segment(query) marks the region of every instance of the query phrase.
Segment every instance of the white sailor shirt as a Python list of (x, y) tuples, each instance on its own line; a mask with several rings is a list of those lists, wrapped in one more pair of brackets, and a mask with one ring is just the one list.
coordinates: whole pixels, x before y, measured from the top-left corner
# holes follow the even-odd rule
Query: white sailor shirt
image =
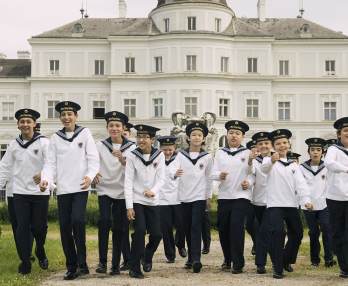
[(263, 157), (261, 156), (257, 156), (252, 162), (252, 171), (250, 183), (253, 184), (252, 199), (252, 204), (258, 206), (265, 206), (267, 205), (266, 201), (267, 183), (267, 174), (263, 172), (262, 173), (261, 166), (263, 161)]
[[(159, 205), (159, 195), (160, 191), (163, 187), (165, 179), (165, 158), (163, 153), (156, 148), (152, 148), (147, 160), (145, 153), (145, 156), (139, 147), (131, 151), (127, 159), (125, 174), (124, 192), (125, 196), (127, 209), (132, 209), (134, 203), (150, 206), (155, 206)], [(143, 194), (146, 189), (151, 190), (156, 196), (149, 198)]]
[[(106, 139), (101, 141), (96, 144), (98, 150), (100, 162), (100, 167), (99, 174), (101, 175), (99, 184), (96, 184), (97, 195), (102, 196), (106, 195), (107, 196), (114, 199), (124, 199), (124, 179), (125, 167), (120, 163), (119, 159), (115, 157), (112, 153), (115, 148), (114, 147), (110, 137)], [(124, 138), (122, 143), (119, 149), (121, 152), (123, 157), (127, 158), (132, 150), (134, 150), (136, 147), (134, 143)]]
[(48, 160), (44, 167), (42, 174), (42, 180), (48, 181), (49, 185), (56, 183), (57, 191), (57, 195), (69, 194), (86, 191), (81, 189), (81, 184), (85, 176), (89, 177), (92, 181), (98, 172), (99, 170), (99, 157), (96, 145), (89, 129), (84, 127), (76, 126), (71, 138), (66, 134), (64, 128), (52, 135), (48, 153)]

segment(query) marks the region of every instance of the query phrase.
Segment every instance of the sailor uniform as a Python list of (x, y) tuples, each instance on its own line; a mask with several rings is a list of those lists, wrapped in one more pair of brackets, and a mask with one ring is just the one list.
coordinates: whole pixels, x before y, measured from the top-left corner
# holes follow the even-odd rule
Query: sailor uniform
[[(125, 168), (112, 153), (115, 148), (121, 151), (123, 157), (127, 158), (132, 150), (136, 148), (134, 143), (124, 138), (122, 143), (119, 147), (112, 143), (111, 137), (104, 140), (97, 143), (97, 147), (100, 160), (100, 167), (99, 174), (101, 175), (99, 184), (96, 185), (98, 197), (99, 210), (98, 233), (99, 259), (100, 264), (106, 265), (107, 261), (109, 234), (110, 228), (112, 228), (112, 269), (119, 270), (121, 250), (123, 243), (127, 243), (124, 239), (128, 233), (129, 223), (127, 217), (124, 193), (124, 172)], [(126, 257), (126, 261), (130, 258)]]
[[(188, 249), (188, 264), (200, 263), (201, 257), (202, 228), (205, 210), (206, 210), (206, 200), (212, 198), (212, 183), (210, 178), (212, 167), (212, 156), (208, 153), (202, 150), (199, 152), (190, 152), (188, 150), (181, 150), (177, 156), (180, 168), (185, 173), (180, 177), (179, 188), (179, 200), (182, 202), (184, 226)], [(206, 126), (202, 125), (198, 128), (203, 128)]]
[(30, 141), (23, 140), (21, 135), (11, 142), (3, 158), (0, 163), (0, 175), (2, 183), (5, 181), (10, 182), (13, 195), (13, 201), (14, 213), (11, 214), (12, 218), (11, 221), (13, 225), (17, 222), (15, 238), (17, 245), (18, 254), (23, 264), (30, 269), (30, 260), (32, 245), (32, 234), (35, 238), (36, 242), (36, 254), (40, 262), (47, 258), (44, 247), (47, 231), (47, 217), (48, 211), (49, 191), (41, 192), (39, 186), (34, 183), (33, 177), (41, 172), (45, 162), (47, 161), (47, 155), (49, 140), (38, 133), (35, 133)]
[(304, 205), (302, 208), (309, 228), (310, 246), (311, 264), (320, 264), (320, 244), (319, 240), (320, 232), (322, 232), (322, 236), (324, 249), (324, 258), (327, 263), (333, 260), (332, 249), (332, 234), (329, 219), (329, 214), (326, 203), (326, 194), (327, 172), (323, 161), (320, 162), (319, 166), (311, 166), (311, 161), (310, 160), (301, 164), (300, 168), (310, 190), (311, 198), (313, 206), (313, 210), (309, 211), (305, 210)]
[(327, 204), (330, 215), (330, 220), (333, 236), (333, 249), (337, 257), (339, 266), (342, 272), (348, 273), (348, 241), (347, 236), (348, 228), (347, 230), (348, 200), (347, 184), (348, 182), (348, 148), (343, 147), (340, 143), (329, 147), (324, 161), (325, 165), (328, 170), (327, 177)]
[[(246, 218), (249, 212), (251, 198), (252, 194), (251, 189), (243, 190), (241, 184), (247, 177), (249, 172), (248, 161), (250, 151), (241, 145), (239, 148), (229, 148), (225, 147), (217, 151), (215, 155), (212, 177), (215, 180), (219, 180), (220, 172), (227, 172), (228, 174), (225, 180), (220, 182), (218, 194), (218, 225), (220, 241), (224, 256), (225, 262), (229, 264), (233, 263), (233, 269), (239, 271), (245, 266), (244, 253), (244, 241), (245, 237), (244, 228)], [(239, 122), (238, 126), (242, 125)]]
[[(267, 174), (267, 183), (266, 200), (267, 204), (266, 217), (270, 239), (270, 252), (274, 268), (275, 274), (282, 274), (283, 267), (295, 263), (298, 251), (303, 235), (303, 229), (298, 208), (298, 196), (302, 205), (304, 205), (311, 202), (309, 190), (298, 164), (286, 158), (282, 158), (273, 164), (270, 157), (264, 157), (261, 167), (261, 171)], [(284, 234), (284, 220), (287, 226), (287, 233), (288, 239), (284, 248), (285, 237)], [(282, 136), (281, 134), (276, 136)]]
[[(129, 264), (131, 270), (137, 273), (141, 273), (140, 266), (140, 259), (144, 255), (144, 262), (151, 265), (153, 256), (161, 240), (159, 200), (160, 190), (163, 188), (165, 180), (165, 159), (163, 153), (156, 148), (152, 148), (151, 153), (146, 156), (139, 147), (132, 151), (127, 159), (125, 174), (125, 196), (127, 209), (134, 209), (135, 215), (135, 220), (133, 221), (134, 233), (132, 234), (131, 253)], [(149, 198), (143, 194), (146, 189), (151, 190), (156, 196)], [(149, 241), (144, 250), (145, 238), (146, 231), (150, 234)], [(145, 129), (148, 127), (141, 125)]]
[[(66, 260), (67, 271), (75, 273), (78, 267), (85, 269), (87, 268), (86, 259), (86, 242), (85, 215), (88, 196), (88, 190), (82, 190), (80, 185), (86, 175), (92, 181), (99, 170), (99, 158), (97, 149), (93, 138), (88, 128), (81, 127), (76, 125), (74, 132), (66, 132), (64, 128), (52, 135), (48, 153), (48, 161), (42, 173), (42, 181), (46, 181), (51, 185), (56, 181), (57, 190), (58, 212), (62, 244)], [(62, 107), (58, 110), (70, 108), (68, 104), (67, 107)]]

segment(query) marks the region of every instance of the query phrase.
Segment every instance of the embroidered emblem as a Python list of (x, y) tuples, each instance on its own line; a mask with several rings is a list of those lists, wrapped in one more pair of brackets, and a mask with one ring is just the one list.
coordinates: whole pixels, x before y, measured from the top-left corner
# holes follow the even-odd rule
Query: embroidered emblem
[(281, 131), (279, 130), (277, 130), (277, 134), (280, 134)]
[(24, 113), (28, 113), (28, 110), (26, 109), (25, 108)]
[(295, 195), (299, 194), (297, 193), (299, 192), (295, 191)]
[(265, 135), (262, 133), (260, 133), (260, 136), (263, 137)]
[(204, 166), (203, 164), (200, 164), (199, 167), (201, 170), (205, 167)]
[(318, 141), (318, 139), (314, 139), (314, 142), (317, 143)]
[(240, 161), (245, 162), (246, 159), (244, 157), (240, 159), (242, 160)]
[(83, 144), (81, 141), (79, 144), (78, 142), (78, 145), (81, 149), (83, 145)]
[(116, 112), (112, 112), (114, 113), (111, 115), (116, 116)]
[(322, 179), (325, 180), (325, 175), (322, 175)]
[(295, 174), (295, 170), (293, 169), (292, 168), (292, 173)]
[(155, 162), (153, 164), (154, 168), (157, 168), (158, 164), (159, 163)]
[(170, 142), (170, 139), (165, 140), (168, 142)]
[(63, 103), (66, 105), (64, 106), (68, 106), (68, 102)]
[(37, 149), (34, 150), (35, 155), (37, 155), (39, 150)]
[(141, 124), (139, 127), (139, 130), (143, 130), (143, 126)]
[(239, 124), (238, 121), (235, 121), (235, 125), (238, 125)]
[(196, 126), (199, 126), (199, 123), (197, 121)]

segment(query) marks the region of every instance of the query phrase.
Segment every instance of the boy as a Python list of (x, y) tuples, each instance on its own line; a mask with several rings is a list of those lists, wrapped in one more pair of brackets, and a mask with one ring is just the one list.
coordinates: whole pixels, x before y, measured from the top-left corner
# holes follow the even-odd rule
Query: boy
[(98, 227), (99, 264), (96, 273), (106, 273), (107, 269), (107, 258), (109, 235), (110, 228), (112, 228), (112, 265), (109, 275), (120, 275), (120, 259), (122, 246), (125, 242), (124, 239), (128, 231), (129, 226), (124, 196), (124, 172), (126, 163), (126, 159), (130, 152), (135, 149), (135, 144), (123, 137), (125, 125), (128, 123), (128, 117), (123, 113), (116, 111), (112, 111), (105, 114), (104, 117), (107, 123), (108, 138), (97, 143), (97, 147), (100, 160), (100, 170), (94, 180), (96, 187), (98, 198), (100, 217)]
[(329, 213), (327, 208), (325, 195), (327, 179), (327, 170), (322, 159), (323, 154), (326, 143), (325, 139), (317, 138), (308, 138), (305, 142), (308, 146), (308, 152), (311, 159), (301, 164), (300, 168), (309, 188), (313, 207), (312, 211), (303, 210), (309, 230), (310, 244), (310, 250), (311, 264), (315, 267), (319, 266), (320, 260), (319, 253), (320, 255), (320, 244), (319, 240), (320, 232), (322, 232), (324, 251), (325, 267), (332, 267), (335, 263), (332, 252), (332, 235), (329, 220)]
[(328, 148), (324, 162), (328, 171), (327, 175), (328, 179), (327, 184), (327, 204), (330, 215), (330, 222), (333, 234), (333, 246), (334, 252), (337, 256), (338, 262), (340, 269), (340, 277), (344, 278), (348, 278), (348, 241), (347, 237), (348, 229), (348, 221), (347, 217), (348, 209), (348, 194), (347, 190), (348, 178), (348, 117), (344, 117), (339, 119), (334, 123), (334, 127), (337, 131), (338, 142)]
[(47, 259), (44, 246), (47, 233), (47, 221), (49, 194), (48, 190), (41, 192), (40, 189), (34, 181), (34, 177), (41, 172), (44, 165), (47, 160), (47, 155), (49, 140), (43, 136), (34, 131), (36, 120), (41, 116), (37, 111), (30, 109), (20, 109), (14, 114), (17, 121), (18, 128), (21, 132), (20, 136), (11, 142), (0, 164), (0, 177), (2, 181), (11, 181), (11, 188), (13, 192), (13, 196), (14, 216), (11, 221), (17, 223), (14, 237), (17, 247), (18, 254), (21, 261), (17, 272), (24, 275), (31, 273), (31, 266), (32, 234), (36, 241), (36, 248), (35, 252), (39, 262), (39, 266), (43, 269), (48, 269), (48, 259)]
[(64, 276), (64, 280), (72, 280), (81, 275), (90, 274), (86, 260), (86, 238), (85, 215), (89, 189), (92, 181), (99, 170), (99, 158), (97, 149), (93, 138), (88, 128), (81, 127), (76, 124), (78, 117), (77, 113), (81, 108), (79, 104), (69, 101), (58, 102), (55, 108), (64, 127), (52, 135), (48, 153), (48, 161), (44, 168), (41, 180), (40, 187), (43, 191), (50, 185), (56, 182), (57, 190), (58, 213), (60, 228), (61, 239), (66, 261), (67, 272)]
[[(267, 219), (267, 230), (269, 231), (270, 253), (273, 264), (273, 278), (280, 279), (284, 278), (283, 269), (289, 272), (293, 271), (291, 264), (295, 264), (298, 251), (303, 235), (303, 229), (298, 208), (298, 196), (306, 209), (312, 209), (309, 190), (301, 172), (298, 164), (287, 158), (287, 154), (290, 148), (290, 140), (292, 133), (286, 129), (279, 129), (270, 133), (269, 136), (275, 151), (272, 156), (263, 158), (261, 167), (261, 171), (267, 174), (267, 188), (266, 195), (267, 209), (266, 213)], [(284, 248), (284, 221), (287, 227), (287, 233), (288, 239)]]
[[(131, 252), (129, 264), (130, 269), (129, 272), (130, 277), (140, 279), (145, 278), (140, 268), (141, 257), (143, 256), (143, 268), (144, 272), (150, 272), (152, 269), (152, 259), (161, 239), (160, 220), (159, 195), (160, 191), (163, 187), (165, 178), (165, 157), (161, 151), (153, 147), (155, 139), (156, 133), (160, 129), (147, 125), (140, 124), (133, 127), (137, 130), (137, 148), (131, 152), (127, 160), (125, 175), (125, 195), (128, 219), (133, 221), (134, 232), (132, 235)], [(149, 241), (144, 250), (145, 238), (146, 232), (149, 232)]]

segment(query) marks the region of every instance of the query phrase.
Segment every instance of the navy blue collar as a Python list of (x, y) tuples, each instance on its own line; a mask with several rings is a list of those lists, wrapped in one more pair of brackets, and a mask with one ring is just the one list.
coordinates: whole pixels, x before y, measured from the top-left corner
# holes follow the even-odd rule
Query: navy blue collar
[(234, 151), (231, 151), (229, 148), (225, 147), (221, 148), (221, 150), (222, 150), (228, 154), (229, 155), (234, 156), (239, 153), (243, 151), (248, 150), (248, 149), (241, 145), (236, 149), (238, 150)]
[(209, 153), (205, 151), (202, 149), (201, 149), (197, 158), (195, 159), (193, 159), (191, 158), (189, 152), (190, 154), (189, 149), (184, 149), (186, 150), (181, 150), (180, 153), (186, 157), (189, 161), (191, 161), (192, 164), (195, 165), (199, 159), (209, 154)]
[(318, 167), (318, 170), (315, 172), (312, 168), (310, 164), (311, 162), (311, 160), (309, 160), (301, 164), (304, 168), (310, 172), (315, 176), (319, 174), (325, 167), (324, 162), (321, 160)]
[[(130, 141), (124, 137), (121, 138), (123, 139), (121, 144), (120, 151), (123, 153), (125, 151), (130, 147), (135, 144), (134, 142)], [(108, 150), (112, 153), (114, 148), (113, 149), (113, 144), (111, 138), (112, 137), (110, 137), (106, 139), (101, 141)]]
[(170, 165), (175, 159), (177, 155), (177, 152), (174, 152), (174, 153), (170, 159), (165, 161), (166, 166)]
[(32, 144), (36, 141), (41, 138), (45, 138), (45, 136), (44, 136), (39, 133), (34, 133), (33, 137), (27, 142), (25, 144), (23, 138), (22, 140), (22, 135), (19, 135), (16, 139), (16, 141), (20, 146), (21, 147), (25, 149), (26, 149)]
[(62, 129), (56, 132), (57, 135), (64, 140), (71, 142), (73, 142), (74, 139), (83, 131), (84, 127), (81, 127), (77, 125), (75, 127), (73, 136), (70, 138), (69, 139), (66, 135), (66, 131), (65, 128)]
[(347, 155), (348, 155), (348, 151), (345, 149), (341, 143), (332, 145), (333, 146), (345, 153)]
[(138, 147), (132, 151), (133, 154), (140, 159), (145, 166), (147, 166), (151, 165), (154, 161), (161, 153), (161, 151), (159, 149), (152, 147), (150, 154), (150, 157), (148, 161), (145, 161), (144, 157), (143, 159), (143, 154), (142, 150)]

